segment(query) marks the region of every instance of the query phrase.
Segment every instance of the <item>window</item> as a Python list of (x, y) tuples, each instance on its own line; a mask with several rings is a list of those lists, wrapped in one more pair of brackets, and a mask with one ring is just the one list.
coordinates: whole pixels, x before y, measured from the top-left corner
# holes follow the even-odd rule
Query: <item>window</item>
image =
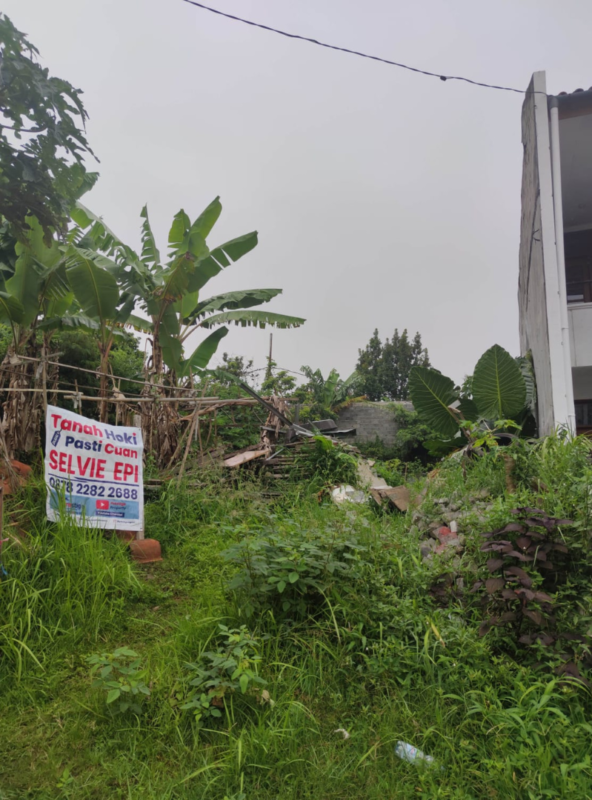
[(576, 426), (579, 433), (581, 429), (592, 429), (592, 400), (576, 400), (575, 402), (576, 422)]
[(566, 269), (567, 303), (583, 302), (588, 303), (592, 302), (592, 229), (565, 234), (564, 240)]

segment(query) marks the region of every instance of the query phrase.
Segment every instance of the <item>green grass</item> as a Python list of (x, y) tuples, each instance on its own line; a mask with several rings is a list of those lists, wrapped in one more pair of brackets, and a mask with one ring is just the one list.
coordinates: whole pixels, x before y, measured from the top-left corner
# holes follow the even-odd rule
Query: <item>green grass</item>
[[(535, 668), (535, 658), (511, 657), (499, 633), (478, 637), (479, 613), (468, 601), (439, 608), (427, 592), (444, 565), (422, 563), (417, 538), (405, 516), (380, 515), (365, 507), (343, 508), (318, 503), (315, 485), (290, 486), (280, 504), (264, 501), (255, 482), (224, 488), (213, 475), (211, 484), (195, 491), (171, 488), (146, 508), (147, 534), (162, 541), (164, 562), (140, 567), (131, 566), (124, 545), (92, 531), (44, 522), (43, 498), (38, 485), (12, 503), (7, 513), (27, 534), (23, 545), (4, 548), (9, 579), (0, 584), (0, 800), (34, 798), (125, 798), (129, 800), (308, 800), (424, 798), (592, 798), (592, 701), (588, 688), (559, 681), (545, 662)], [(540, 493), (530, 488), (534, 477), (544, 482), (546, 511), (578, 521), (570, 539), (580, 556), (574, 578), (581, 601), (590, 593), (587, 570), (591, 472), (586, 444), (549, 439), (536, 447), (516, 446), (519, 483), (517, 495), (505, 494), (503, 463), (492, 455), (466, 466), (449, 460), (430, 484), (429, 497), (460, 496), (486, 486), (495, 497), (487, 525), (506, 523), (514, 506), (534, 504)], [(296, 545), (305, 531), (310, 542), (323, 541), (329, 531), (364, 548), (351, 572), (328, 579), (321, 594), (311, 595), (305, 615), (283, 612), (279, 595), (265, 595), (253, 617), (245, 617), (246, 602), (226, 589), (237, 568), (222, 553), (244, 539), (278, 532)], [(197, 661), (201, 652), (215, 648), (219, 623), (235, 628), (245, 623), (260, 642), (260, 671), (274, 705), (237, 692), (228, 697), (222, 718), (196, 726), (190, 713), (179, 710), (188, 663)], [(112, 651), (125, 644), (140, 654), (152, 689), (143, 715), (113, 715), (100, 692), (92, 689), (87, 656)], [(466, 528), (467, 546), (461, 570), (468, 587), (485, 556), (479, 552), (479, 524)], [(436, 758), (435, 769), (400, 761), (394, 753), (397, 740), (408, 741)], [(561, 614), (587, 626), (586, 615), (565, 601)]]

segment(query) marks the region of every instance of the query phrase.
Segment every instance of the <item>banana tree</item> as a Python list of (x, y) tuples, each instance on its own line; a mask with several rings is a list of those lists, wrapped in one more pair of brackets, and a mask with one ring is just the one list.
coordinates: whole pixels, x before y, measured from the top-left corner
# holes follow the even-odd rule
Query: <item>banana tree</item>
[[(494, 345), (479, 359), (470, 382), (472, 395), (464, 394), (453, 381), (436, 370), (425, 367), (412, 367), (409, 380), (410, 395), (414, 408), (424, 423), (448, 440), (456, 439), (462, 445), (465, 441), (464, 431), (466, 421), (483, 430), (499, 430), (505, 427), (522, 427), (533, 417), (535, 397), (534, 379), (525, 362), (514, 358), (499, 345)], [(528, 378), (528, 394), (526, 377)]]
[(353, 395), (360, 383), (360, 376), (356, 371), (343, 381), (336, 369), (332, 369), (325, 380), (319, 368), (314, 371), (308, 366), (302, 366), (301, 371), (308, 379), (308, 387), (313, 395), (315, 403), (327, 409), (333, 410)]
[[(192, 222), (183, 209), (175, 215), (168, 237), (169, 254), (162, 260), (150, 223), (146, 206), (142, 209), (141, 253), (137, 254), (86, 209), (80, 206), (73, 216), (80, 227), (74, 236), (79, 248), (90, 241), (96, 252), (106, 253), (104, 267), (117, 274), (124, 292), (135, 299), (145, 317), (134, 314), (127, 315), (126, 324), (149, 335), (152, 346), (150, 378), (155, 387), (151, 394), (156, 398), (176, 386), (178, 380), (187, 378), (207, 367), (221, 340), (228, 332), (227, 324), (273, 326), (283, 328), (297, 327), (303, 323), (303, 319), (251, 309), (281, 294), (281, 289), (262, 289), (230, 292), (203, 299), (200, 294), (204, 286), (224, 269), (251, 251), (257, 244), (257, 232), (251, 232), (211, 249), (205, 242), (223, 210), (218, 197)], [(143, 410), (143, 425), (148, 443), (161, 463), (166, 463), (168, 456), (176, 447), (173, 404), (154, 403)], [(190, 336), (199, 329), (212, 330), (186, 358), (184, 346)]]
[[(222, 339), (228, 332), (227, 324), (264, 327), (270, 325), (280, 328), (291, 328), (303, 324), (304, 319), (249, 309), (267, 302), (281, 293), (282, 289), (263, 289), (236, 291), (201, 299), (201, 290), (209, 281), (232, 263), (239, 260), (257, 245), (257, 233), (253, 232), (236, 238), (210, 250), (206, 241), (222, 210), (221, 201), (217, 197), (193, 223), (182, 209), (175, 216), (169, 234), (170, 253), (167, 263), (163, 265), (150, 224), (147, 208), (143, 209), (141, 268), (137, 270), (137, 260), (132, 261), (131, 270), (141, 294), (140, 305), (150, 318), (148, 325), (136, 317), (132, 322), (152, 335), (153, 347), (153, 372), (161, 377), (165, 366), (169, 369), (172, 383), (206, 367)], [(215, 330), (200, 343), (186, 359), (183, 345), (199, 328)]]
[(108, 416), (107, 393), (109, 354), (116, 338), (122, 335), (123, 326), (127, 323), (136, 303), (135, 294), (126, 291), (120, 292), (118, 279), (121, 280), (122, 272), (119, 265), (92, 250), (81, 248), (71, 244), (66, 250), (66, 273), (69, 284), (83, 314), (95, 321), (100, 357), (100, 420), (106, 423)]

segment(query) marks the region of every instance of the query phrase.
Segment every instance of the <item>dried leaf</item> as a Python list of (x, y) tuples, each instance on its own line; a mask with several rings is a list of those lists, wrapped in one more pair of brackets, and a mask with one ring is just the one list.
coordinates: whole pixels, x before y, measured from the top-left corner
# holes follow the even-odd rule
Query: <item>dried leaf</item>
[(497, 578), (490, 578), (486, 580), (485, 584), (487, 592), (491, 594), (503, 588), (505, 584), (504, 578), (499, 577)]
[(483, 581), (476, 581), (473, 585), (470, 591), (471, 593), (475, 593), (483, 584)]
[(504, 562), (502, 558), (492, 558), (487, 561), (487, 567), (490, 572), (493, 572), (502, 567)]
[(523, 634), (519, 639), (518, 641), (523, 644), (530, 645), (532, 645), (533, 641), (533, 640), (532, 636), (525, 634)]

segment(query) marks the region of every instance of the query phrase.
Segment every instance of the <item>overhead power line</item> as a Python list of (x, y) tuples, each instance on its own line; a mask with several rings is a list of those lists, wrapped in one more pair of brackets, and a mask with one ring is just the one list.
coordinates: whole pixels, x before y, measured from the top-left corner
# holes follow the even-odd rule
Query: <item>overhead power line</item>
[(281, 30), (264, 24), (249, 20), (227, 13), (194, 0), (183, 0), (191, 5), (229, 19), (292, 39), (303, 41), (325, 48), (349, 54), (368, 59), (430, 77), (437, 78), (442, 81), (461, 81), (479, 87), (521, 94), (546, 94), (545, 92), (524, 90), (510, 87), (485, 83), (461, 76), (455, 76), (436, 73), (366, 53), (327, 43), (311, 38)]

